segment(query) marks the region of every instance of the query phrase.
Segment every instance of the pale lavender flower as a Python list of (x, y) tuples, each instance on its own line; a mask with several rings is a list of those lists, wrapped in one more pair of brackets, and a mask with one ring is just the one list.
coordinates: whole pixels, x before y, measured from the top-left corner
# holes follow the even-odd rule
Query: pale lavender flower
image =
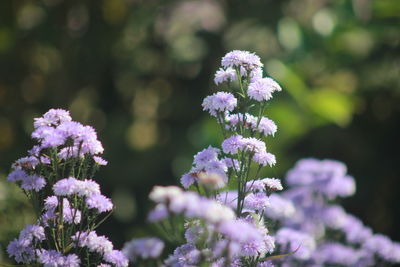
[(149, 198), (153, 201), (157, 203), (161, 203), (166, 202), (169, 200), (171, 200), (175, 197), (179, 196), (183, 194), (183, 190), (180, 188), (176, 186), (154, 186), (152, 190), (149, 195)]
[(8, 176), (7, 179), (9, 182), (13, 182), (24, 181), (28, 176), (28, 174), (24, 171), (19, 169), (15, 169), (17, 170), (13, 170)]
[(149, 212), (148, 216), (148, 220), (151, 222), (156, 222), (161, 220), (167, 217), (169, 214), (167, 207), (163, 204), (158, 204), (153, 210)]
[(345, 266), (354, 266), (363, 257), (365, 252), (360, 250), (356, 250), (351, 247), (345, 246), (339, 243), (326, 243), (321, 245), (320, 245), (313, 255), (313, 259), (320, 264), (338, 265)]
[(197, 167), (202, 168), (206, 166), (211, 161), (219, 160), (218, 159), (219, 149), (209, 146), (209, 147), (197, 153), (194, 157), (194, 163)]
[(265, 245), (263, 241), (253, 241), (251, 242), (250, 242), (242, 244), (241, 249), (241, 256), (250, 257), (255, 257), (261, 254), (261, 255), (265, 254), (266, 250)]
[(250, 82), (254, 82), (259, 79), (262, 79), (263, 73), (263, 69), (260, 67), (256, 68), (255, 67), (252, 71), (251, 69), (250, 76)]
[(257, 128), (259, 132), (266, 136), (271, 134), (273, 137), (277, 130), (277, 126), (276, 126), (275, 122), (265, 117), (262, 117)]
[(222, 59), (221, 61), (221, 65), (226, 68), (231, 67), (243, 67), (248, 70), (252, 70), (253, 69), (262, 67), (263, 65), (261, 62), (259, 57), (253, 53), (246, 51), (237, 50), (233, 50), (225, 55)]
[(275, 219), (283, 219), (287, 218), (289, 219), (293, 216), (295, 212), (295, 208), (294, 204), (290, 200), (285, 198), (278, 194), (271, 194), (269, 197), (270, 205), (266, 208), (265, 212), (265, 216)]
[(242, 148), (244, 144), (244, 138), (240, 135), (234, 135), (224, 140), (222, 144), (222, 148), (224, 153), (229, 154), (233, 154), (231, 155), (237, 154), (240, 149), (242, 149)]
[(34, 119), (34, 128), (38, 128), (44, 126), (56, 126), (63, 122), (67, 121), (71, 121), (72, 119), (68, 111), (61, 109), (51, 109), (45, 113), (42, 117)]
[(55, 209), (58, 205), (58, 200), (56, 196), (51, 196), (47, 197), (44, 201), (44, 206), (46, 210), (48, 210)]
[(28, 169), (35, 169), (35, 167), (39, 164), (39, 160), (36, 157), (32, 156), (27, 156), (29, 157), (24, 157), (19, 159), (12, 164), (12, 168), (15, 170)]
[(262, 153), (266, 151), (266, 146), (264, 142), (263, 141), (256, 138), (255, 138), (249, 137), (251, 138), (243, 138), (243, 145), (242, 149), (253, 153)]
[(64, 259), (63, 255), (59, 252), (55, 250), (48, 250), (42, 249), (37, 251), (38, 259), (39, 263), (43, 264), (43, 267), (59, 267), (64, 266)]
[(104, 254), (105, 253), (110, 252), (113, 250), (113, 246), (111, 242), (104, 236), (98, 236), (95, 231), (90, 231), (92, 232), (77, 232), (70, 238), (74, 241), (78, 243), (78, 246), (82, 247), (86, 247), (92, 252), (96, 252), (100, 254)]
[(64, 262), (63, 267), (78, 267), (82, 266), (80, 264), (81, 262), (79, 258), (76, 254), (68, 254), (68, 255), (64, 257)]
[(224, 174), (223, 174), (216, 172), (200, 172), (198, 175), (198, 182), (203, 185), (207, 188), (215, 190), (218, 189), (222, 188), (226, 185), (228, 181), (228, 177)]
[(27, 225), (20, 233), (19, 239), (27, 239), (31, 241), (36, 240), (41, 241), (45, 240), (46, 236), (45, 235), (44, 229), (42, 226), (36, 225)]
[(359, 219), (352, 215), (348, 214), (345, 221), (341, 228), (341, 229), (345, 234), (347, 242), (354, 243), (363, 243), (367, 240), (372, 236), (372, 230), (364, 225)]
[(195, 174), (191, 173), (187, 173), (183, 175), (182, 176), (180, 180), (181, 183), (184, 188), (187, 189), (193, 184), (196, 182), (196, 178)]
[(34, 174), (35, 175), (26, 176), (22, 181), (21, 188), (25, 189), (26, 190), (33, 190), (37, 192), (41, 190), (46, 184), (46, 182), (44, 178), (38, 175)]
[(283, 188), (280, 179), (272, 178), (265, 178), (261, 180), (265, 185), (266, 189), (270, 191), (278, 191), (283, 190)]
[(194, 244), (205, 234), (206, 230), (204, 227), (200, 226), (200, 221), (198, 220), (196, 220), (185, 224), (185, 228), (187, 228), (184, 235), (187, 242), (190, 243)]
[(393, 255), (392, 256), (393, 248), (393, 243), (388, 237), (381, 234), (375, 234), (368, 239), (367, 239), (365, 243), (363, 244), (363, 248), (373, 253), (375, 253), (380, 257), (387, 260), (391, 258)]
[(228, 220), (221, 223), (218, 227), (218, 231), (230, 240), (240, 243), (245, 243), (261, 241), (262, 239), (258, 230), (255, 226), (247, 222), (239, 220)]
[(292, 252), (297, 251), (291, 256), (301, 260), (305, 260), (310, 259), (313, 253), (316, 248), (316, 244), (314, 239), (309, 235), (305, 233), (289, 228), (281, 228), (276, 234), (275, 238), (277, 243), (281, 246), (282, 252)]
[(248, 194), (245, 198), (244, 203), (245, 208), (250, 210), (257, 211), (261, 211), (268, 207), (269, 205), (269, 200), (268, 196), (264, 193), (263, 192), (259, 192), (257, 193), (252, 193)]
[(124, 246), (122, 250), (126, 257), (131, 261), (135, 261), (139, 258), (146, 259), (152, 258), (156, 259), (160, 256), (165, 246), (163, 242), (160, 239), (152, 237), (154, 238), (144, 238), (134, 239), (124, 244)]
[(76, 193), (79, 181), (79, 180), (76, 179), (72, 177), (70, 177), (68, 178), (62, 179), (56, 182), (53, 186), (53, 190), (55, 195), (58, 196), (68, 196)]
[(261, 165), (262, 166), (266, 166), (268, 165), (272, 167), (272, 166), (276, 164), (276, 160), (275, 155), (272, 154), (267, 152), (258, 152), (254, 154), (252, 159), (257, 163)]
[(255, 192), (260, 191), (264, 191), (265, 189), (265, 183), (261, 180), (252, 180), (246, 183), (246, 191), (253, 191)]
[(324, 208), (321, 215), (322, 215), (321, 218), (325, 225), (333, 229), (342, 229), (345, 224), (347, 220), (347, 215), (343, 208), (341, 206), (337, 205), (331, 205)]
[(104, 260), (112, 264), (116, 267), (127, 267), (129, 264), (129, 262), (125, 255), (120, 251), (118, 250), (113, 250), (109, 252), (106, 252), (103, 257)]
[(108, 161), (101, 157), (97, 156), (93, 156), (93, 160), (94, 160), (96, 164), (103, 166), (107, 165), (108, 163)]
[[(203, 203), (200, 203), (199, 207), (192, 207), (197, 209), (196, 213), (197, 212), (202, 216), (197, 216), (206, 220), (207, 222), (212, 223), (218, 223), (231, 220), (235, 217), (233, 210), (228, 207), (221, 204), (215, 201), (207, 200), (209, 201), (203, 201)], [(189, 211), (193, 213), (193, 210)]]
[(29, 239), (13, 239), (15, 240), (11, 241), (7, 247), (7, 252), (10, 256), (14, 258), (16, 262), (21, 263), (27, 264), (32, 262), (35, 258), (35, 252)]
[(250, 83), (248, 87), (247, 95), (252, 99), (253, 99), (257, 101), (266, 101), (272, 98), (272, 93), (275, 91), (280, 91), (282, 90), (278, 83), (272, 79), (270, 78), (261, 78), (263, 79), (258, 79), (253, 82)]
[(233, 68), (229, 68), (225, 69), (221, 68), (215, 73), (214, 83), (217, 85), (220, 84), (224, 82), (230, 82), (236, 80), (236, 73), (234, 69)]
[(92, 194), (86, 198), (86, 204), (89, 208), (94, 209), (95, 209), (100, 213), (112, 210), (113, 209), (113, 205), (110, 199), (98, 193), (93, 193), (95, 194)]
[(167, 266), (174, 266), (179, 267), (184, 266), (191, 267), (198, 266), (199, 260), (200, 260), (201, 252), (192, 244), (185, 244), (180, 246), (175, 249), (173, 254), (168, 257), (165, 262), (166, 267)]
[(218, 112), (231, 111), (235, 108), (237, 104), (237, 100), (231, 93), (223, 92), (217, 92), (210, 96), (207, 96), (204, 100), (202, 104), (203, 108), (203, 110), (208, 111), (212, 116), (216, 116)]
[(82, 181), (77, 179), (75, 188), (74, 193), (76, 193), (80, 196), (84, 196), (88, 197), (94, 194), (100, 194), (100, 187), (98, 183), (94, 181), (89, 179), (86, 179)]

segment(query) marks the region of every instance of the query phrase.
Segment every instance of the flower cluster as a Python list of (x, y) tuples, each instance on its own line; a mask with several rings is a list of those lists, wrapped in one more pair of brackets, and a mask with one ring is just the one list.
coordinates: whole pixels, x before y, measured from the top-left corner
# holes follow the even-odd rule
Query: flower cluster
[(26, 264), (37, 264), (47, 267), (107, 266), (123, 267), (128, 266), (128, 259), (121, 251), (113, 250), (113, 245), (105, 236), (98, 236), (94, 230), (108, 215), (112, 211), (113, 207), (111, 200), (101, 194), (99, 185), (92, 179), (99, 166), (108, 164), (99, 156), (104, 150), (93, 128), (73, 121), (68, 111), (57, 109), (51, 109), (41, 117), (35, 119), (32, 138), (38, 142), (29, 152), (28, 156), (17, 160), (12, 166), (12, 170), (7, 179), (11, 182), (17, 183), (30, 200), (38, 216), (36, 225), (28, 225), (21, 232), (18, 238), (10, 242), (7, 248), (9, 255), (14, 258), (16, 262)]
[(279, 221), (281, 227), (276, 234), (276, 239), (279, 249), (282, 253), (298, 250), (291, 257), (283, 260), (284, 264), (291, 266), (301, 262), (309, 266), (376, 266), (383, 262), (390, 263), (400, 263), (400, 243), (394, 242), (387, 237), (380, 234), (373, 234), (372, 230), (363, 224), (359, 219), (348, 213), (341, 206), (331, 203), (335, 198), (349, 196), (355, 194), (355, 183), (353, 178), (347, 174), (346, 166), (340, 162), (332, 160), (302, 159), (287, 174), (286, 179), (289, 189), (280, 196), (294, 206), (294, 211), (291, 216), (279, 217), (266, 213), (266, 216)]
[[(277, 127), (273, 121), (263, 116), (267, 100), (271, 99), (273, 92), (281, 90), (280, 86), (270, 78), (262, 77), (263, 67), (259, 57), (247, 51), (232, 51), (223, 57), (220, 69), (215, 73), (215, 84), (228, 84), (229, 91), (220, 91), (204, 98), (202, 106), (220, 125), (225, 139), (219, 148), (209, 146), (195, 155), (191, 169), (181, 177), (181, 184), (187, 191), (175, 186), (165, 187), (156, 186), (150, 194), (150, 198), (156, 205), (147, 218), (158, 227), (162, 236), (170, 243), (179, 245), (163, 262), (163, 266), (215, 266), (272, 266), (269, 257), (275, 248), (275, 241), (265, 223), (265, 214), (270, 206), (270, 198), (276, 198), (273, 193), (283, 189), (279, 179), (259, 177), (260, 169), (277, 164), (275, 156), (267, 151), (267, 147), (263, 139), (276, 133)], [(153, 249), (159, 252), (154, 244), (149, 246), (149, 250), (141, 251), (136, 244), (140, 244), (152, 238), (135, 240), (127, 243), (124, 250), (134, 262), (138, 263), (149, 258), (143, 255), (152, 254)]]
[(98, 235), (94, 230), (112, 211), (113, 205), (110, 199), (101, 194), (100, 187), (93, 179), (95, 171), (107, 162), (99, 156), (104, 150), (93, 128), (73, 121), (66, 110), (51, 110), (35, 121), (32, 136), (39, 143), (29, 151), (29, 155), (16, 161), (7, 180), (17, 183), (30, 199), (38, 217), (37, 224), (26, 226), (15, 240), (10, 243), (7, 249), (9, 254), (16, 262), (51, 267), (76, 267), (80, 266), (109, 267), (126, 267), (131, 262), (136, 266), (187, 267), (203, 266), (218, 267), (233, 267), (348, 266), (353, 267), (400, 263), (400, 244), (381, 234), (375, 234), (357, 218), (347, 212), (334, 202), (338, 197), (347, 197), (355, 194), (355, 181), (347, 172), (346, 166), (340, 162), (332, 160), (302, 159), (287, 173), (285, 181), (288, 188), (285, 192), (280, 179), (260, 177), (261, 170), (265, 167), (274, 167), (277, 158), (267, 150), (266, 139), (277, 132), (277, 125), (263, 114), (274, 92), (282, 90), (279, 84), (269, 77), (263, 77), (263, 64), (258, 56), (249, 52), (236, 50), (224, 55), (214, 80), (216, 85), (227, 85), (228, 92), (220, 91), (206, 97), (203, 102), (203, 109), (216, 119), (224, 138), (219, 148), (210, 146), (195, 154), (190, 170), (180, 178), (183, 188), (176, 186), (155, 186), (149, 196), (154, 205), (147, 218), (157, 230), (158, 237), (147, 237), (134, 239), (126, 243), (121, 251), (115, 249), (107, 237)]
[(302, 159), (287, 173), (286, 180), (289, 189), (284, 192), (280, 179), (259, 177), (262, 167), (274, 167), (277, 158), (267, 150), (265, 138), (278, 132), (276, 124), (264, 115), (267, 101), (271, 99), (274, 92), (281, 91), (279, 84), (269, 77), (263, 77), (263, 65), (259, 57), (250, 52), (234, 50), (222, 57), (221, 68), (216, 72), (214, 80), (216, 85), (226, 85), (227, 91), (219, 91), (205, 98), (202, 105), (204, 110), (216, 119), (224, 138), (219, 148), (209, 146), (195, 155), (190, 171), (182, 175), (180, 182), (184, 189), (174, 186), (163, 187), (155, 186), (149, 197), (156, 204), (147, 219), (155, 224), (165, 241), (177, 247), (162, 261), (164, 244), (157, 238), (135, 239), (125, 244), (124, 251), (135, 264), (147, 266), (184, 267), (200, 266), (223, 267), (318, 266), (375, 266), (381, 263), (400, 263), (400, 246), (383, 235), (375, 234), (357, 218), (345, 212), (342, 207), (332, 202), (338, 197), (347, 197), (355, 193), (355, 183), (353, 178), (347, 174), (346, 166), (338, 161), (328, 160)]

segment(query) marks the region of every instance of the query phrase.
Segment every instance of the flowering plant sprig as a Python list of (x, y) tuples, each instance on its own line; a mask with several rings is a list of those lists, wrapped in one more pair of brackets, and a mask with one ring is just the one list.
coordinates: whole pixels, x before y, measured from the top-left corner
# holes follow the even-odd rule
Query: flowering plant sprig
[(113, 244), (104, 236), (98, 236), (94, 230), (112, 213), (113, 205), (110, 199), (101, 194), (100, 187), (93, 179), (95, 173), (101, 165), (106, 165), (107, 161), (100, 157), (104, 149), (93, 128), (73, 121), (68, 111), (60, 109), (51, 109), (41, 117), (35, 119), (32, 138), (38, 142), (28, 153), (29, 155), (16, 161), (12, 166), (12, 170), (8, 177), (8, 181), (17, 183), (30, 200), (37, 216), (37, 224), (25, 226), (18, 237), (8, 245), (7, 252), (19, 263), (39, 265), (47, 267), (104, 266), (115, 266), (119, 267), (128, 266), (128, 261), (122, 252), (113, 249)]
[(159, 238), (140, 238), (126, 243), (123, 250), (130, 260), (139, 266), (192, 267), (196, 266), (219, 267), (233, 267), (308, 266), (312, 267), (327, 266), (378, 266), (400, 262), (400, 244), (380, 234), (375, 234), (358, 219), (347, 213), (338, 205), (332, 204), (336, 198), (349, 196), (355, 193), (355, 180), (347, 174), (345, 165), (337, 161), (308, 159), (300, 160), (285, 178), (290, 190), (279, 194), (283, 187), (279, 179), (258, 177), (262, 168), (276, 165), (275, 156), (267, 151), (267, 147), (263, 139), (267, 136), (276, 134), (277, 125), (263, 114), (274, 91), (281, 91), (281, 87), (271, 78), (262, 76), (262, 64), (258, 56), (250, 52), (234, 50), (225, 55), (221, 62), (222, 67), (215, 73), (215, 85), (226, 84), (227, 91), (220, 91), (206, 97), (202, 103), (203, 109), (215, 118), (221, 129), (224, 138), (221, 149), (209, 146), (196, 154), (190, 171), (182, 176), (180, 181), (185, 190), (175, 186), (162, 187), (157, 185), (150, 194), (150, 198), (156, 205), (149, 215), (149, 221), (156, 224), (165, 240), (177, 247), (165, 260), (161, 261), (164, 244)]
[[(221, 144), (221, 149), (210, 146), (195, 155), (192, 169), (181, 177), (181, 182), (186, 191), (174, 186), (168, 187), (155, 187), (150, 195), (150, 199), (156, 203), (156, 208), (149, 215), (149, 220), (158, 224), (166, 240), (180, 245), (164, 262), (164, 266), (270, 266), (268, 255), (273, 252), (275, 245), (274, 239), (265, 225), (264, 210), (269, 204), (269, 195), (274, 191), (283, 190), (279, 179), (269, 178), (260, 179), (259, 175), (262, 167), (273, 166), (276, 162), (275, 156), (267, 151), (266, 145), (262, 139), (267, 136), (276, 134), (277, 127), (273, 121), (263, 116), (267, 103), (272, 97), (272, 93), (282, 89), (272, 78), (262, 77), (263, 67), (259, 57), (252, 53), (236, 50), (225, 55), (221, 62), (222, 67), (217, 71), (214, 80), (216, 84), (227, 84), (228, 91), (220, 91), (206, 97), (202, 103), (203, 109), (215, 118), (220, 127), (225, 140)], [(127, 246), (125, 252), (136, 257), (130, 258), (137, 263), (144, 259), (135, 247)], [(236, 188), (230, 192), (228, 188)]]

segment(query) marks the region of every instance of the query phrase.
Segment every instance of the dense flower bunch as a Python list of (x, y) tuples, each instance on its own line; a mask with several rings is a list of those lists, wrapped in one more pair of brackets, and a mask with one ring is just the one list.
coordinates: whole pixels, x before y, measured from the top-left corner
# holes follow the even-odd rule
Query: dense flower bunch
[[(164, 187), (156, 186), (150, 194), (150, 198), (156, 205), (149, 215), (149, 221), (157, 224), (166, 240), (179, 246), (163, 262), (163, 266), (256, 266), (260, 267), (272, 266), (269, 257), (275, 248), (275, 241), (265, 224), (265, 210), (270, 204), (270, 197), (272, 193), (283, 189), (279, 179), (259, 177), (261, 167), (272, 166), (276, 163), (275, 156), (267, 151), (267, 147), (263, 139), (267, 136), (276, 134), (277, 127), (273, 121), (263, 116), (267, 103), (272, 97), (272, 93), (282, 89), (272, 78), (262, 77), (263, 67), (259, 57), (246, 51), (231, 51), (221, 61), (222, 67), (215, 74), (215, 85), (226, 84), (227, 91), (219, 91), (205, 98), (202, 105), (204, 110), (214, 117), (220, 126), (225, 139), (219, 148), (209, 146), (195, 155), (193, 165), (190, 171), (182, 176), (181, 184), (187, 191), (175, 186)], [(131, 245), (137, 242), (147, 242), (146, 239), (132, 241), (125, 246), (124, 250), (134, 262), (139, 263), (150, 260), (148, 255), (152, 255), (152, 261), (161, 254), (160, 245), (152, 245), (145, 251), (140, 251), (137, 246)], [(234, 191), (228, 190), (235, 187)]]
[(340, 206), (333, 203), (334, 198), (352, 196), (355, 192), (355, 183), (353, 178), (347, 175), (346, 167), (343, 163), (331, 160), (302, 159), (287, 174), (286, 179), (289, 189), (280, 196), (295, 207), (291, 216), (276, 216), (276, 212), (272, 213), (272, 217), (266, 210), (266, 216), (279, 222), (280, 227), (275, 234), (277, 246), (281, 252), (288, 252), (300, 247), (292, 256), (282, 260), (282, 266), (295, 266), (299, 265), (310, 266), (379, 266), (383, 264), (400, 263), (400, 243), (393, 242), (387, 237), (380, 234), (373, 234), (371, 229), (364, 225), (359, 219), (348, 213)]
[(95, 231), (99, 224), (107, 218), (113, 208), (112, 201), (100, 193), (100, 187), (93, 179), (95, 172), (100, 166), (108, 163), (98, 155), (103, 153), (103, 146), (97, 139), (96, 131), (91, 127), (83, 125), (72, 120), (68, 112), (60, 109), (51, 109), (41, 117), (35, 119), (32, 137), (38, 143), (28, 152), (28, 156), (17, 160), (12, 166), (12, 171), (8, 176), (8, 181), (17, 183), (30, 200), (37, 215), (37, 222), (33, 225), (28, 225), (20, 232), (19, 237), (9, 244), (7, 250), (9, 254), (18, 263), (37, 265), (48, 267), (105, 266), (128, 267), (128, 260), (121, 251), (114, 250), (113, 245), (105, 236), (98, 236)]
[(198, 266), (225, 267), (308, 266), (312, 267), (327, 266), (374, 266), (400, 262), (400, 245), (379, 234), (375, 234), (358, 219), (344, 211), (342, 207), (333, 203), (336, 198), (349, 196), (355, 193), (355, 180), (348, 175), (344, 164), (331, 160), (306, 159), (299, 161), (293, 169), (288, 172), (286, 180), (289, 189), (281, 194), (283, 187), (279, 179), (258, 177), (262, 168), (276, 165), (275, 156), (268, 151), (264, 138), (276, 134), (277, 125), (264, 115), (265, 109), (274, 92), (281, 91), (281, 87), (271, 78), (263, 76), (262, 64), (259, 57), (249, 52), (236, 50), (225, 55), (221, 62), (222, 67), (216, 72), (214, 80), (216, 85), (225, 85), (226, 90), (217, 92), (205, 98), (202, 104), (204, 110), (216, 119), (224, 137), (220, 148), (210, 146), (195, 154), (191, 170), (181, 177), (182, 188), (175, 186), (155, 186), (149, 197), (155, 204), (155, 208), (150, 212), (148, 220), (156, 225), (165, 240), (177, 248), (162, 261), (164, 243), (158, 238), (141, 238), (127, 242), (122, 251), (138, 266), (193, 267)]

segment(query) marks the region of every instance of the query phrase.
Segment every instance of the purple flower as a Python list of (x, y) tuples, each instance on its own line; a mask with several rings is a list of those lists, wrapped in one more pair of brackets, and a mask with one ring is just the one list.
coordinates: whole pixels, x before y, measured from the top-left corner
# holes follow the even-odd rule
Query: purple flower
[(151, 222), (156, 222), (161, 220), (167, 217), (169, 213), (167, 207), (163, 204), (158, 204), (148, 215), (148, 220)]
[(262, 67), (263, 65), (261, 62), (259, 57), (253, 53), (246, 51), (237, 50), (233, 50), (225, 55), (222, 59), (221, 61), (221, 65), (226, 68), (231, 67), (243, 67), (248, 70), (252, 70), (253, 69)]
[(156, 238), (140, 238), (138, 239), (134, 239), (129, 242), (125, 243), (122, 251), (130, 261), (134, 261), (138, 258), (147, 259), (152, 258), (156, 259), (160, 256), (164, 248), (164, 243), (160, 239)]
[(338, 243), (327, 243), (320, 245), (313, 255), (314, 260), (320, 264), (351, 266), (357, 265), (355, 264), (360, 261), (361, 258), (366, 256), (365, 251), (357, 250), (353, 249), (352, 247), (348, 247)]
[(246, 196), (244, 204), (245, 208), (254, 211), (261, 211), (268, 207), (269, 205), (269, 200), (268, 196), (264, 193), (263, 192), (259, 192), (257, 193), (251, 193)]
[(107, 165), (108, 163), (109, 162), (101, 157), (97, 156), (93, 156), (93, 160), (94, 160), (96, 164), (103, 166)]
[[(96, 252), (100, 254), (104, 254), (112, 251), (113, 250), (113, 246), (111, 242), (104, 236), (98, 236), (95, 231), (90, 231), (92, 232), (77, 232), (70, 238), (79, 244), (77, 245), (81, 247), (86, 247), (92, 252)], [(79, 236), (79, 241), (78, 239)], [(112, 263), (114, 262), (109, 262)]]
[(24, 157), (19, 159), (12, 164), (12, 168), (15, 170), (28, 169), (35, 169), (35, 167), (39, 164), (39, 160), (35, 157), (34, 156), (30, 156), (28, 157)]
[(174, 250), (174, 251), (173, 255), (170, 255), (165, 262), (166, 267), (167, 266), (191, 266), (198, 266), (199, 260), (200, 260), (201, 252), (192, 244), (185, 244), (178, 247)]
[(28, 174), (24, 171), (19, 169), (15, 169), (17, 170), (14, 170), (8, 175), (7, 180), (10, 182), (24, 181), (28, 176)]
[(58, 196), (68, 196), (73, 194), (76, 193), (78, 185), (79, 180), (76, 179), (72, 177), (67, 178), (63, 179), (62, 179), (57, 182), (53, 185), (53, 190), (55, 195)]
[(384, 259), (389, 259), (394, 256), (392, 255), (393, 249), (393, 242), (386, 236), (380, 234), (376, 234), (367, 239), (363, 246), (363, 248), (373, 253), (375, 253), (380, 257)]
[(231, 93), (223, 92), (217, 92), (210, 96), (207, 96), (204, 100), (202, 104), (203, 108), (203, 110), (208, 111), (212, 116), (216, 116), (218, 112), (231, 111), (235, 108), (237, 104), (237, 100)]
[(263, 166), (267, 166), (268, 165), (272, 167), (272, 166), (276, 164), (276, 160), (275, 155), (272, 154), (267, 152), (259, 152), (254, 154), (253, 159), (255, 162)]
[(86, 196), (86, 197), (90, 196), (94, 194), (100, 194), (100, 187), (98, 183), (94, 181), (89, 179), (86, 179), (82, 181), (78, 180), (76, 182), (75, 192), (73, 193), (77, 193), (80, 196)]
[(78, 267), (82, 266), (80, 264), (81, 262), (79, 258), (76, 254), (70, 254), (64, 257), (64, 263), (63, 267)]
[(98, 209), (96, 210), (100, 213), (112, 210), (113, 209), (113, 205), (110, 199), (98, 193), (94, 193), (96, 194), (92, 194), (86, 198), (86, 204), (89, 208), (94, 209)]
[(127, 267), (129, 263), (127, 258), (126, 257), (121, 251), (117, 250), (111, 250), (113, 251), (106, 252), (103, 257), (104, 260), (112, 264), (116, 267)]
[(32, 262), (33, 261), (35, 256), (35, 252), (33, 248), (29, 239), (16, 239), (12, 241), (11, 241), (7, 247), (7, 253), (12, 257), (14, 257), (15, 261), (19, 263), (23, 263), (27, 264)]
[(187, 174), (182, 175), (181, 180), (180, 178), (181, 183), (185, 189), (187, 189), (193, 184), (196, 182), (196, 178), (197, 178), (194, 174), (190, 173), (185, 173)]
[(40, 127), (47, 126), (56, 126), (63, 122), (70, 121), (72, 120), (68, 111), (61, 109), (51, 109), (45, 113), (42, 117), (34, 119), (34, 125), (35, 129)]
[(249, 84), (247, 93), (250, 98), (255, 100), (258, 101), (266, 101), (272, 98), (272, 93), (275, 91), (280, 91), (282, 90), (278, 83), (272, 79), (270, 78), (263, 78), (254, 81)]
[(219, 160), (218, 159), (219, 149), (209, 146), (209, 147), (197, 153), (194, 157), (194, 161), (195, 165), (199, 168), (202, 168), (206, 166), (211, 161)]
[(58, 205), (58, 200), (56, 196), (51, 196), (47, 197), (44, 201), (44, 205), (46, 210), (50, 210), (55, 209)]
[(272, 178), (265, 178), (261, 180), (264, 184), (267, 190), (270, 191), (279, 191), (283, 189), (280, 179)]
[(277, 194), (271, 194), (269, 197), (270, 205), (266, 208), (265, 213), (266, 216), (270, 218), (277, 219), (291, 218), (294, 215), (295, 211), (295, 207), (293, 203), (289, 200)]
[(44, 178), (38, 175), (34, 175), (36, 174), (30, 176), (26, 176), (22, 182), (21, 187), (26, 190), (33, 190), (37, 192), (41, 190), (46, 184), (46, 182)]
[(46, 236), (45, 238), (44, 228), (42, 226), (36, 225), (27, 225), (20, 233), (20, 239), (27, 239), (31, 241), (34, 239), (41, 241), (45, 240)]
[(275, 123), (271, 120), (265, 117), (262, 117), (260, 121), (257, 129), (258, 129), (259, 132), (266, 136), (271, 134), (273, 137), (277, 130), (277, 127)]
[(322, 220), (326, 226), (327, 226), (333, 229), (342, 229), (345, 224), (347, 219), (347, 215), (343, 208), (340, 206), (336, 205), (332, 205), (327, 207), (322, 211)]
[(38, 253), (38, 259), (39, 263), (43, 264), (43, 267), (57, 267), (64, 266), (64, 258), (61, 253), (56, 251), (57, 250), (48, 250), (40, 249), (42, 250), (38, 250), (37, 255)]
[(282, 252), (292, 252), (297, 251), (293, 255), (296, 259), (305, 260), (309, 259), (316, 248), (316, 244), (314, 239), (309, 235), (305, 233), (288, 228), (281, 228), (276, 234), (276, 242), (281, 246)]
[(244, 221), (234, 220), (228, 220), (226, 221), (221, 223), (218, 228), (218, 231), (230, 240), (241, 243), (258, 242), (262, 240), (261, 237), (260, 233), (256, 227), (249, 223)]
[(222, 148), (224, 153), (229, 154), (233, 154), (231, 155), (237, 154), (240, 149), (242, 149), (242, 148), (244, 144), (244, 138), (240, 135), (234, 135), (224, 140), (222, 144)]
[(236, 80), (236, 73), (234, 69), (230, 68), (228, 68), (225, 70), (222, 68), (220, 68), (215, 74), (214, 83), (217, 85), (224, 82), (230, 82)]

